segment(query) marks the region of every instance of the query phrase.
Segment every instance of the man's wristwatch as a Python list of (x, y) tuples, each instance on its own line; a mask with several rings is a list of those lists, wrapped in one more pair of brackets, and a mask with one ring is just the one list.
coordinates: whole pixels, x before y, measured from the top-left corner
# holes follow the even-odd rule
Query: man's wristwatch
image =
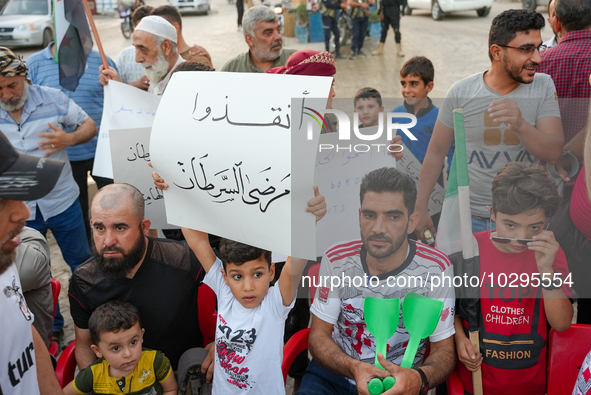
[(427, 378), (425, 374), (421, 369), (417, 367), (413, 367), (413, 370), (416, 370), (419, 374), (421, 378), (422, 383), (420, 388), (419, 395), (425, 395), (428, 393), (429, 389), (429, 383)]
[(555, 285), (554, 282), (550, 282), (552, 283), (548, 286), (541, 285), (544, 290), (550, 291), (558, 289), (560, 289), (560, 287)]

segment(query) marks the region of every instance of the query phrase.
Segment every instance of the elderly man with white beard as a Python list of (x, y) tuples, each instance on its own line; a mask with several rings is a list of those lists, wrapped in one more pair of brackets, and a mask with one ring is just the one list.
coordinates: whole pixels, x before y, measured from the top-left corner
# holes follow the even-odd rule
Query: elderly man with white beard
[[(177, 51), (177, 35), (176, 30), (173, 25), (160, 16), (147, 16), (142, 19), (135, 29), (133, 35), (133, 44), (136, 50), (136, 62), (141, 64), (144, 67), (146, 76), (149, 81), (149, 85), (148, 92), (158, 95), (163, 94), (170, 79), (173, 69), (179, 64), (183, 62)], [(102, 85), (106, 85), (110, 79), (122, 82), (115, 68), (110, 68), (105, 71), (101, 65), (99, 80)]]

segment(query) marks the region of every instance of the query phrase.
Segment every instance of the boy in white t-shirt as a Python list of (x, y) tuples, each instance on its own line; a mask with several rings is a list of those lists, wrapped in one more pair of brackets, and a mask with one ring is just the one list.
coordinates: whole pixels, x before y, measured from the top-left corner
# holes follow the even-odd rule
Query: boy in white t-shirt
[[(223, 239), (220, 244), (221, 260), (217, 258), (209, 243), (207, 234), (199, 231), (183, 228), (183, 233), (187, 242), (207, 273), (203, 282), (214, 290), (218, 299), (218, 314), (215, 347), (215, 362), (213, 388), (213, 394), (286, 394), (281, 369), (285, 319), (294, 303), (298, 285), (307, 260), (288, 257), (276, 286), (269, 287), (273, 279), (275, 268), (271, 261), (271, 252), (229, 240)], [(306, 211), (315, 215), (319, 221), (326, 212), (325, 200), (315, 187), (315, 197), (309, 201)]]

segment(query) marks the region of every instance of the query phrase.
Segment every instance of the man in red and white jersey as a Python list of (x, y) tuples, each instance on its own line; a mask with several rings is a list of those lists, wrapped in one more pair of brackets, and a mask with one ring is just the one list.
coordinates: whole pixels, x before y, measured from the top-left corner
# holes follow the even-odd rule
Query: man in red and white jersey
[[(375, 377), (395, 376), (398, 393), (421, 394), (443, 382), (453, 369), (455, 359), (453, 342), (455, 294), (452, 286), (453, 268), (447, 256), (438, 250), (408, 239), (407, 235), (412, 233), (420, 216), (414, 209), (417, 194), (415, 184), (411, 177), (393, 168), (380, 168), (365, 175), (360, 186), (361, 207), (359, 213), (361, 239), (337, 244), (328, 250), (323, 257), (319, 275), (319, 284), (312, 308), (313, 317), (308, 347), (314, 358), (305, 375), (297, 394), (368, 394), (368, 382)], [(384, 298), (403, 298), (410, 291), (445, 302), (443, 312), (435, 330), (429, 338), (431, 345), (429, 356), (424, 360), (428, 339), (422, 340), (411, 370), (400, 367), (410, 336), (400, 315), (396, 332), (387, 342), (386, 360), (393, 364), (383, 364), (387, 371), (374, 366), (376, 340), (370, 333), (364, 321), (363, 303), (365, 297)], [(448, 281), (437, 281), (448, 276)]]

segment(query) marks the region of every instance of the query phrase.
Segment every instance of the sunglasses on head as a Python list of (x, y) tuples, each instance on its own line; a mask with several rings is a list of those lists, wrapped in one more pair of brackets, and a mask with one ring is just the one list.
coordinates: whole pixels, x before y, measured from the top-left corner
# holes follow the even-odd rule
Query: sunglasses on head
[[(491, 228), (492, 216), (491, 214), (491, 218), (488, 223), (488, 224), (490, 239), (491, 240), (500, 244), (509, 244), (513, 241), (515, 241), (523, 245), (527, 245), (528, 243), (536, 241), (535, 239), (526, 239), (512, 238), (493, 236), (492, 233)], [(547, 230), (548, 226), (550, 222), (550, 218), (548, 218), (546, 222), (545, 226), (543, 230)]]

